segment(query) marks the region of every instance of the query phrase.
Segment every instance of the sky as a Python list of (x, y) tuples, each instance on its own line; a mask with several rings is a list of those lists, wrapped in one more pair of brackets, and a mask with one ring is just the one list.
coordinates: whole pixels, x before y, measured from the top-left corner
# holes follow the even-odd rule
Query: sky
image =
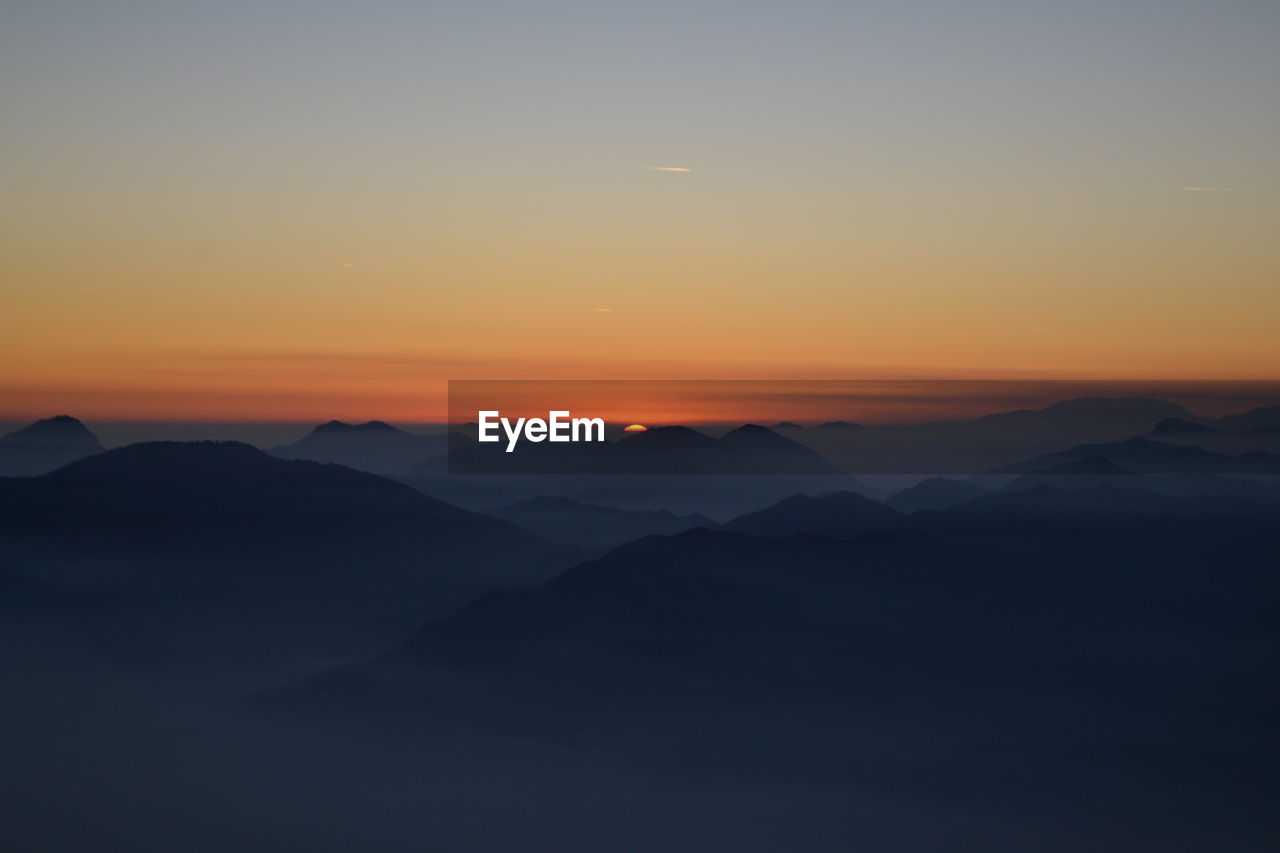
[(1276, 379), (1280, 361), (1280, 5), (1273, 1), (871, 2), (608, 2), (391, 2), (6, 0), (0, 21), (0, 420), (67, 413), (97, 420), (431, 420), (444, 414), (447, 379), (846, 379), (851, 378)]

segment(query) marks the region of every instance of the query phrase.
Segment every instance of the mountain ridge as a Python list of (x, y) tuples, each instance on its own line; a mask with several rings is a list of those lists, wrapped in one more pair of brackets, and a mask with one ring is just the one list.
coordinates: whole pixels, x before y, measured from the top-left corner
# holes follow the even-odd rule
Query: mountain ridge
[(68, 415), (58, 415), (53, 417), (39, 420), (0, 437), (0, 476), (37, 476), (103, 450), (101, 442), (80, 420)]

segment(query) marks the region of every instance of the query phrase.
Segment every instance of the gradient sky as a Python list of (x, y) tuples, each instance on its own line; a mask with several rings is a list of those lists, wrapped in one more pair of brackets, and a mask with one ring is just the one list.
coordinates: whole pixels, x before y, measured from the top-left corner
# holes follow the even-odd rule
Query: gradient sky
[(68, 413), (95, 419), (429, 420), (443, 414), (447, 378), (738, 378), (955, 377), (1278, 378), (1280, 359), (1280, 2), (1010, 1), (1006, 2), (546, 2), (6, 1), (0, 9), (0, 247), (0, 418)]

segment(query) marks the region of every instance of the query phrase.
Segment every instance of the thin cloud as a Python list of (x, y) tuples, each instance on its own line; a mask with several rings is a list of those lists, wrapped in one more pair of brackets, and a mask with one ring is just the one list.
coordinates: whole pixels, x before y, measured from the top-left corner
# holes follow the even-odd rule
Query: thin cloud
[(1229, 188), (1214, 186), (1184, 186), (1179, 189), (1188, 192), (1228, 192)]
[(647, 169), (655, 171), (685, 173), (689, 173), (694, 170), (691, 168), (685, 167), (663, 166), (648, 166)]

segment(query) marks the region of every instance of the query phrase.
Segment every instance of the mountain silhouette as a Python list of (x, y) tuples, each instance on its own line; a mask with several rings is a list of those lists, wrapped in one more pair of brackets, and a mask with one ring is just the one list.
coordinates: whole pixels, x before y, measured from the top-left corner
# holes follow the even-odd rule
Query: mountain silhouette
[(448, 448), (447, 434), (423, 435), (406, 432), (381, 421), (370, 421), (361, 425), (332, 420), (314, 428), (310, 433), (292, 444), (269, 448), (270, 454), (287, 459), (301, 459), (340, 464), (363, 471), (386, 474), (397, 474), (410, 470), (414, 465), (444, 453)]
[(861, 429), (813, 429), (795, 436), (843, 470), (855, 474), (974, 474), (1083, 443), (1115, 441), (1118, 437), (1148, 432), (1163, 419), (1174, 418), (1195, 421), (1195, 416), (1180, 405), (1149, 397), (1090, 397), (1063, 401), (1040, 409), (1003, 412), (968, 420), (933, 422), (915, 425), (868, 426)]
[(1020, 410), (983, 416), (975, 421), (980, 424), (1062, 421), (1078, 423), (1091, 422), (1103, 424), (1107, 429), (1129, 430), (1152, 425), (1170, 417), (1195, 422), (1196, 416), (1179, 404), (1151, 397), (1085, 397), (1062, 401), (1037, 410)]
[(813, 533), (839, 539), (851, 538), (870, 531), (882, 529), (901, 519), (901, 514), (879, 502), (852, 492), (841, 491), (817, 497), (797, 494), (764, 509), (735, 518), (724, 525), (726, 530), (764, 537), (784, 537), (798, 534)]
[(1280, 407), (1260, 407), (1249, 412), (1220, 419), (1211, 423), (1191, 421), (1179, 418), (1164, 419), (1145, 435), (1153, 439), (1175, 444), (1195, 446), (1214, 452), (1238, 456), (1251, 451), (1280, 452), (1280, 423), (1269, 424), (1270, 419), (1280, 422)]
[(1222, 430), (1198, 422), (1176, 417), (1162, 419), (1154, 426), (1149, 434), (1153, 436), (1193, 436), (1214, 435)]
[(1280, 405), (1272, 405), (1270, 406), (1260, 406), (1246, 412), (1223, 417), (1213, 422), (1213, 426), (1219, 430), (1240, 431), (1269, 426), (1280, 426)]
[(745, 424), (724, 434), (719, 440), (719, 444), (741, 459), (744, 470), (751, 473), (780, 473), (829, 474), (840, 473), (837, 469), (811, 449), (766, 427), (754, 424)]
[(1280, 474), (1280, 454), (1266, 452), (1259, 450), (1254, 450), (1240, 455), (1237, 459), (1242, 469), (1239, 473), (1269, 474), (1273, 475)]
[(656, 534), (671, 534), (697, 527), (717, 527), (716, 522), (699, 514), (679, 515), (663, 510), (626, 510), (586, 504), (564, 497), (541, 496), (509, 505), (488, 513), (511, 522), (553, 541), (567, 542), (591, 548), (607, 547)]
[(1078, 463), (1085, 458), (1094, 457), (1105, 458), (1122, 469), (1138, 473), (1151, 474), (1198, 473), (1225, 474), (1280, 473), (1280, 456), (1259, 452), (1238, 456), (1214, 452), (1192, 445), (1180, 445), (1136, 437), (1122, 441), (1080, 446), (993, 469), (989, 474), (1009, 474), (1042, 472), (1067, 463)]
[(410, 584), (436, 574), (476, 585), (489, 581), (535, 580), (565, 563), (574, 551), (548, 542), (509, 523), (455, 507), (383, 477), (331, 464), (279, 459), (239, 442), (147, 442), (107, 451), (36, 478), (0, 481), (0, 531), (21, 532), (25, 550), (73, 564), (98, 565), (98, 558), (130, 567), (121, 577), (156, 582), (233, 579), (239, 583), (272, 576), (306, 583), (312, 590), (389, 582)]
[(890, 507), (902, 513), (909, 513), (926, 509), (943, 509), (952, 505), (989, 494), (990, 490), (978, 485), (962, 480), (941, 477), (927, 479), (894, 495), (884, 503)]
[(1092, 455), (1066, 461), (1042, 470), (1030, 472), (1035, 475), (1082, 475), (1101, 476), (1132, 475), (1134, 472), (1121, 467), (1104, 455)]
[[(1220, 555), (1217, 543), (1149, 541), (1143, 561), (1080, 541), (1082, 552), (1065, 551), (1059, 539), (1016, 547), (967, 543), (912, 530), (841, 540), (813, 537), (770, 539), (699, 529), (624, 545), (535, 589), (489, 594), (446, 617), (425, 624), (384, 655), (334, 669), (263, 698), (274, 708), (334, 713), (380, 725), (390, 712), (405, 720), (451, 719), (537, 740), (559, 741), (664, 767), (874, 785), (904, 774), (902, 743), (931, 745), (912, 770), (931, 785), (984, 792), (1044, 786), (1048, 803), (1081, 783), (1080, 753), (1106, 755), (1098, 779), (1106, 779), (1120, 759), (1133, 762), (1141, 779), (1175, 764), (1181, 781), (1221, 792), (1252, 790), (1255, 764), (1190, 733), (1238, 734), (1243, 718), (1272, 706), (1274, 630), (1256, 596), (1274, 596), (1278, 582), (1256, 564), (1259, 550)], [(1006, 497), (992, 496), (962, 505), (992, 504), (964, 518), (1003, 517)], [(1008, 764), (972, 747), (997, 741)], [(1153, 729), (1152, 719), (1179, 721)]]
[(1256, 548), (1270, 537), (1269, 529), (1280, 519), (1280, 504), (1267, 504), (1241, 497), (1225, 495), (1174, 496), (1112, 483), (1081, 488), (1061, 488), (1037, 482), (1026, 489), (1006, 490), (941, 510), (915, 513), (904, 523), (909, 530), (933, 533), (960, 541), (1022, 543), (1068, 543), (1070, 548), (1110, 547), (1118, 541), (1152, 550), (1177, 543), (1195, 542), (1207, 548), (1220, 548), (1222, 542), (1233, 541), (1243, 549)]
[(455, 474), (541, 473), (548, 474), (840, 474), (839, 469), (802, 444), (760, 425), (746, 424), (716, 438), (686, 426), (660, 426), (613, 441), (581, 443), (524, 442), (508, 453), (503, 442), (487, 443), (470, 442), (449, 451), (448, 470)]
[(672, 425), (652, 427), (645, 431), (626, 436), (615, 445), (619, 447), (627, 447), (630, 453), (650, 453), (655, 454), (669, 452), (683, 453), (688, 451), (715, 453), (719, 443), (716, 439), (704, 433), (686, 426)]
[(64, 414), (36, 422), (0, 437), (0, 476), (34, 476), (48, 472), (79, 459), (102, 451), (103, 447), (96, 436), (75, 418)]
[(1090, 455), (1056, 464), (1040, 470), (1029, 472), (1004, 485), (999, 492), (1025, 491), (1040, 486), (1049, 486), (1055, 489), (1069, 490), (1092, 489), (1103, 486), (1117, 486), (1144, 489), (1144, 478), (1127, 469), (1121, 467), (1103, 455)]

